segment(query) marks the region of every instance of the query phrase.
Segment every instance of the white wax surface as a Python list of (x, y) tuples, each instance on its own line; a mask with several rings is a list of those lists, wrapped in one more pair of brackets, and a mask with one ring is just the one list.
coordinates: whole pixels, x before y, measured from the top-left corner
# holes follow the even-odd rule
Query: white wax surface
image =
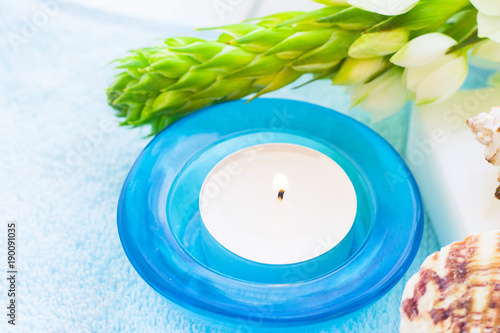
[[(205, 180), (200, 195), (200, 210), (202, 219), (210, 234), (224, 247), (235, 254), (252, 261), (269, 264), (288, 264), (302, 262), (318, 256), (330, 250), (344, 238), (351, 228), (356, 215), (357, 205), (356, 195), (353, 185), (344, 170), (330, 158), (315, 150), (302, 146), (290, 144), (272, 143), (246, 148), (228, 156), (213, 168)], [(283, 200), (279, 200), (278, 193), (280, 189), (284, 190)]]

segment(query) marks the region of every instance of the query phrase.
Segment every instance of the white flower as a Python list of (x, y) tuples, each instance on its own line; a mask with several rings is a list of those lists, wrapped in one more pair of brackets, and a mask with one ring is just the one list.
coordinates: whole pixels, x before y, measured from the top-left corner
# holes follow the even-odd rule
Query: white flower
[(492, 69), (496, 70), (500, 69), (500, 44), (490, 39), (486, 39), (473, 46), (470, 53), (470, 57), (468, 58), (469, 64), (473, 65), (476, 67), (488, 69)]
[(496, 62), (500, 62), (500, 43), (490, 40), (486, 40), (481, 42), (474, 47), (472, 51), (472, 55), (489, 61)]
[(437, 68), (446, 63), (457, 58), (457, 54), (451, 54), (440, 57), (431, 63), (424, 66), (415, 67), (411, 67), (406, 69), (404, 74), (404, 78), (406, 82), (407, 88), (411, 91), (415, 92), (418, 88), (422, 81), (428, 76)]
[(412, 40), (402, 47), (390, 60), (393, 63), (402, 67), (417, 67), (424, 66), (443, 56), (451, 47), (458, 43), (452, 38), (441, 33), (430, 33), (418, 37)]
[(434, 103), (437, 104), (449, 98), (461, 87), (465, 80), (468, 72), (468, 67), (465, 55), (453, 53), (445, 55), (430, 63), (424, 66), (407, 68), (405, 74), (407, 88), (415, 93), (416, 97), (416, 104), (418, 105)]
[(402, 68), (394, 67), (376, 79), (366, 84), (358, 84), (353, 87), (351, 98), (351, 107), (358, 106), (363, 109), (368, 111), (372, 114), (371, 121), (375, 122), (379, 121), (399, 111), (408, 101), (408, 91), (402, 83)]
[(479, 37), (486, 37), (500, 43), (500, 1), (496, 0), (471, 0), (471, 3), (477, 8), (479, 12), (477, 18), (479, 31), (478, 32)]
[(489, 15), (491, 15), (495, 16), (500, 15), (500, 1), (496, 0), (470, 0), (470, 1), (479, 11)]
[(351, 5), (367, 11), (374, 12), (379, 14), (393, 16), (402, 14), (412, 9), (419, 0), (346, 0)]
[(478, 23), (478, 30), (479, 28), (478, 35), (480, 37), (486, 37), (500, 43), (500, 16), (490, 16), (479, 12), (477, 17)]

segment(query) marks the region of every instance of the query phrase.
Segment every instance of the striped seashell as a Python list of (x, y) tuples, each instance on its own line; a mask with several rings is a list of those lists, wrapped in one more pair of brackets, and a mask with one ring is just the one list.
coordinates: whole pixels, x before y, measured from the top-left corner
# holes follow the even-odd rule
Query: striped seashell
[(453, 243), (428, 257), (421, 266), (420, 271), (409, 280), (404, 290), (401, 308), (401, 333), (430, 333), (434, 332), (447, 333), (477, 332), (488, 333), (500, 333), (500, 230), (489, 233), (471, 236), (460, 242)]

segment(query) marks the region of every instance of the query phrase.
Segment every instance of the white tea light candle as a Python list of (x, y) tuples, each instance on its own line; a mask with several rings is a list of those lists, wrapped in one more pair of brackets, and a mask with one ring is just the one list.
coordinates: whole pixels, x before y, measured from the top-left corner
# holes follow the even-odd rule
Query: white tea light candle
[[(213, 321), (234, 322), (249, 316), (249, 309), (266, 309), (272, 304), (272, 311), (264, 311), (258, 320), (262, 328), (311, 326), (325, 320), (341, 317), (372, 303), (390, 290), (410, 267), (419, 247), (423, 231), (423, 209), (418, 188), (406, 165), (390, 144), (369, 128), (349, 117), (322, 107), (297, 101), (262, 98), (249, 103), (238, 101), (223, 103), (195, 113), (177, 122), (157, 135), (138, 158), (124, 184), (118, 205), (118, 231), (125, 253), (141, 277), (158, 292), (173, 302)], [(277, 114), (287, 114), (286, 130), (275, 126)], [(390, 183), (380, 174), (398, 174), (398, 181)], [(331, 250), (313, 259), (297, 262), (318, 255), (333, 246)], [(293, 263), (277, 266), (271, 263)]]
[(214, 239), (231, 252), (248, 260), (268, 264), (291, 264), (305, 261), (316, 257), (330, 250), (344, 238), (352, 227), (356, 215), (357, 203), (355, 190), (348, 176), (338, 164), (327, 156), (313, 149), (293, 144), (272, 143), (253, 146), (233, 153), (221, 161), (210, 171), (203, 184), (200, 195), (200, 211), (203, 222)]

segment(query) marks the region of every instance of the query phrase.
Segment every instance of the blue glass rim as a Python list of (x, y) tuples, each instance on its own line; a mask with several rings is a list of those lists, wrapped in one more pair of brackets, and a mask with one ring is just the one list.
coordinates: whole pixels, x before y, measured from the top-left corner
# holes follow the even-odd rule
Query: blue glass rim
[[(246, 104), (242, 101), (229, 102), (203, 109), (180, 120), (156, 136), (143, 151), (132, 168), (123, 186), (118, 206), (118, 231), (125, 253), (141, 277), (158, 292), (175, 303), (196, 313), (211, 317), (241, 320), (256, 316), (260, 321), (270, 324), (306, 324), (344, 315), (357, 310), (379, 299), (398, 282), (410, 266), (420, 245), (423, 229), (423, 213), (420, 193), (412, 175), (402, 158), (383, 138), (366, 126), (349, 117), (329, 109), (308, 103), (286, 100), (261, 98)], [(252, 129), (269, 130), (269, 121), (277, 110), (285, 109), (293, 115), (281, 130), (328, 142), (351, 158), (368, 183), (374, 210), (373, 226), (361, 249), (336, 270), (315, 279), (292, 283), (278, 284), (251, 283), (222, 275), (200, 264), (184, 251), (169, 231), (165, 208), (169, 191), (182, 167), (201, 150), (231, 137), (245, 134)]]

